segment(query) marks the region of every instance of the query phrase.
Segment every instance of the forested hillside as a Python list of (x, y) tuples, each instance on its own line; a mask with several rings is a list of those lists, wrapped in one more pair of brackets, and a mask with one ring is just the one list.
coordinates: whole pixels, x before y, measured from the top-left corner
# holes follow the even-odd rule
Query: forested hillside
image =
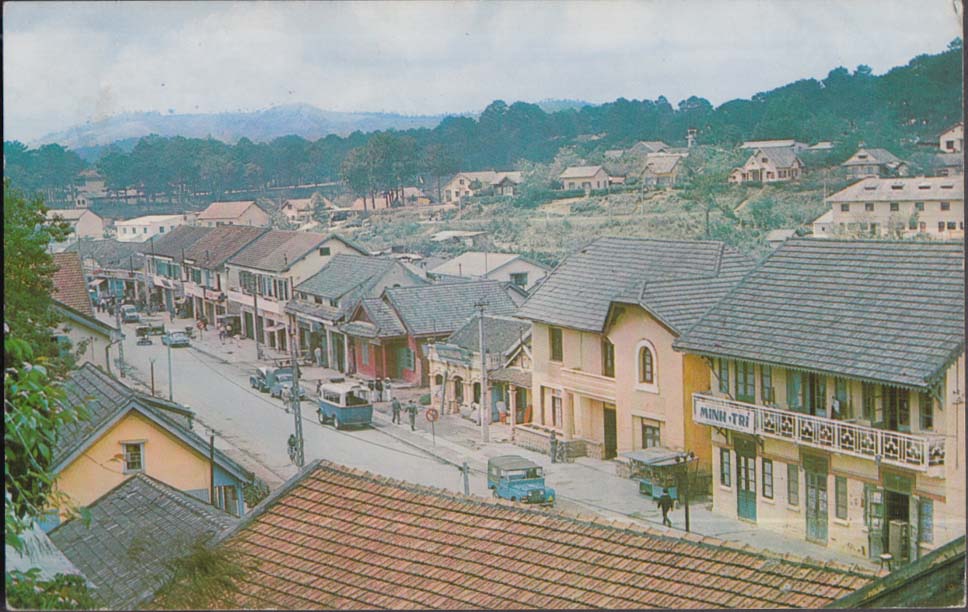
[[(745, 139), (794, 138), (808, 142), (833, 139), (849, 146), (861, 141), (905, 153), (919, 140), (932, 139), (943, 129), (962, 118), (962, 42), (957, 38), (943, 54), (918, 56), (906, 65), (875, 77), (866, 65), (855, 69), (835, 68), (822, 80), (806, 79), (742, 100), (729, 101), (715, 108), (704, 98), (690, 97), (674, 106), (662, 96), (655, 100), (618, 100), (606, 104), (546, 112), (536, 104), (492, 102), (477, 119), (449, 116), (434, 128), (329, 136), (313, 141), (290, 135), (261, 144), (243, 138), (233, 146), (214, 139), (148, 136), (128, 152), (109, 149), (94, 165), (110, 189), (139, 188), (150, 199), (172, 199), (202, 192), (216, 197), (230, 189), (254, 189), (342, 179), (358, 194), (407, 183), (418, 173), (442, 177), (459, 169), (510, 168), (523, 161), (545, 162), (551, 160), (563, 145), (574, 144), (582, 156), (603, 148), (629, 145), (642, 138), (682, 145), (688, 127), (698, 128), (698, 143), (731, 146)], [(18, 142), (4, 142), (5, 172), (19, 188), (55, 195), (70, 188), (84, 160), (56, 144), (30, 150)]]

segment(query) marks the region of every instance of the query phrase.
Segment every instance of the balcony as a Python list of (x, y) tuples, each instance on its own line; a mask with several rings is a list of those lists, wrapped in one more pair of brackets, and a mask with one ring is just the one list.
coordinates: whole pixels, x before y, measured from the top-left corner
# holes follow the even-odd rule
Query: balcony
[[(258, 296), (258, 308), (260, 312), (271, 313), (280, 316), (284, 316), (284, 310), (285, 302), (279, 300), (275, 298), (266, 296)], [(253, 296), (245, 292), (238, 288), (228, 288), (227, 295), (229, 301), (235, 302), (248, 308), (253, 308)]]
[(615, 379), (573, 368), (561, 367), (560, 372), (561, 384), (567, 389), (576, 393), (604, 401), (614, 403), (616, 398)]
[(693, 420), (698, 423), (795, 443), (800, 445), (876, 461), (889, 465), (925, 472), (944, 465), (945, 453), (945, 438), (939, 435), (908, 434), (861, 425), (855, 423), (729, 400), (697, 392), (693, 397)]

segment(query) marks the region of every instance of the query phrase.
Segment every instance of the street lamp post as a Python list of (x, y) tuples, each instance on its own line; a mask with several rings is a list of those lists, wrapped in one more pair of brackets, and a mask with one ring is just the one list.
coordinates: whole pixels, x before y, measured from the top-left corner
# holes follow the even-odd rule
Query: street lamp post
[(684, 505), (685, 521), (685, 531), (690, 532), (689, 486), (689, 465), (698, 459), (692, 451), (689, 451), (687, 455), (681, 455), (676, 457), (676, 478)]
[(169, 396), (169, 401), (173, 401), (173, 378), (172, 369), (171, 346), (170, 341), (167, 345), (168, 369)]

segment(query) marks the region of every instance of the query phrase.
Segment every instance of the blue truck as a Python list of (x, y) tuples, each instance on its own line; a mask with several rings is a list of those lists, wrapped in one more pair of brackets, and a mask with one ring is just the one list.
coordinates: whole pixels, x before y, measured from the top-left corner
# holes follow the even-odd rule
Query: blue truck
[(545, 484), (543, 468), (532, 461), (516, 455), (505, 455), (492, 458), (488, 460), (487, 482), (495, 497), (528, 504), (553, 505), (555, 500), (555, 490)]

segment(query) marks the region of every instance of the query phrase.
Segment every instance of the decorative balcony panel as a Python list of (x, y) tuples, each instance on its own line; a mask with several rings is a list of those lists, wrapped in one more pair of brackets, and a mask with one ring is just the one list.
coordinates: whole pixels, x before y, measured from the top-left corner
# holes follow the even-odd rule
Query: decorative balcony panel
[(561, 383), (565, 388), (578, 394), (608, 402), (615, 402), (616, 395), (614, 379), (572, 368), (562, 367), (560, 371), (560, 377)]
[(882, 463), (927, 472), (932, 466), (943, 466), (945, 457), (945, 441), (943, 436), (923, 434), (908, 434), (780, 409), (734, 401), (697, 392), (693, 397), (693, 420), (698, 423), (762, 436), (875, 461), (879, 459)]

